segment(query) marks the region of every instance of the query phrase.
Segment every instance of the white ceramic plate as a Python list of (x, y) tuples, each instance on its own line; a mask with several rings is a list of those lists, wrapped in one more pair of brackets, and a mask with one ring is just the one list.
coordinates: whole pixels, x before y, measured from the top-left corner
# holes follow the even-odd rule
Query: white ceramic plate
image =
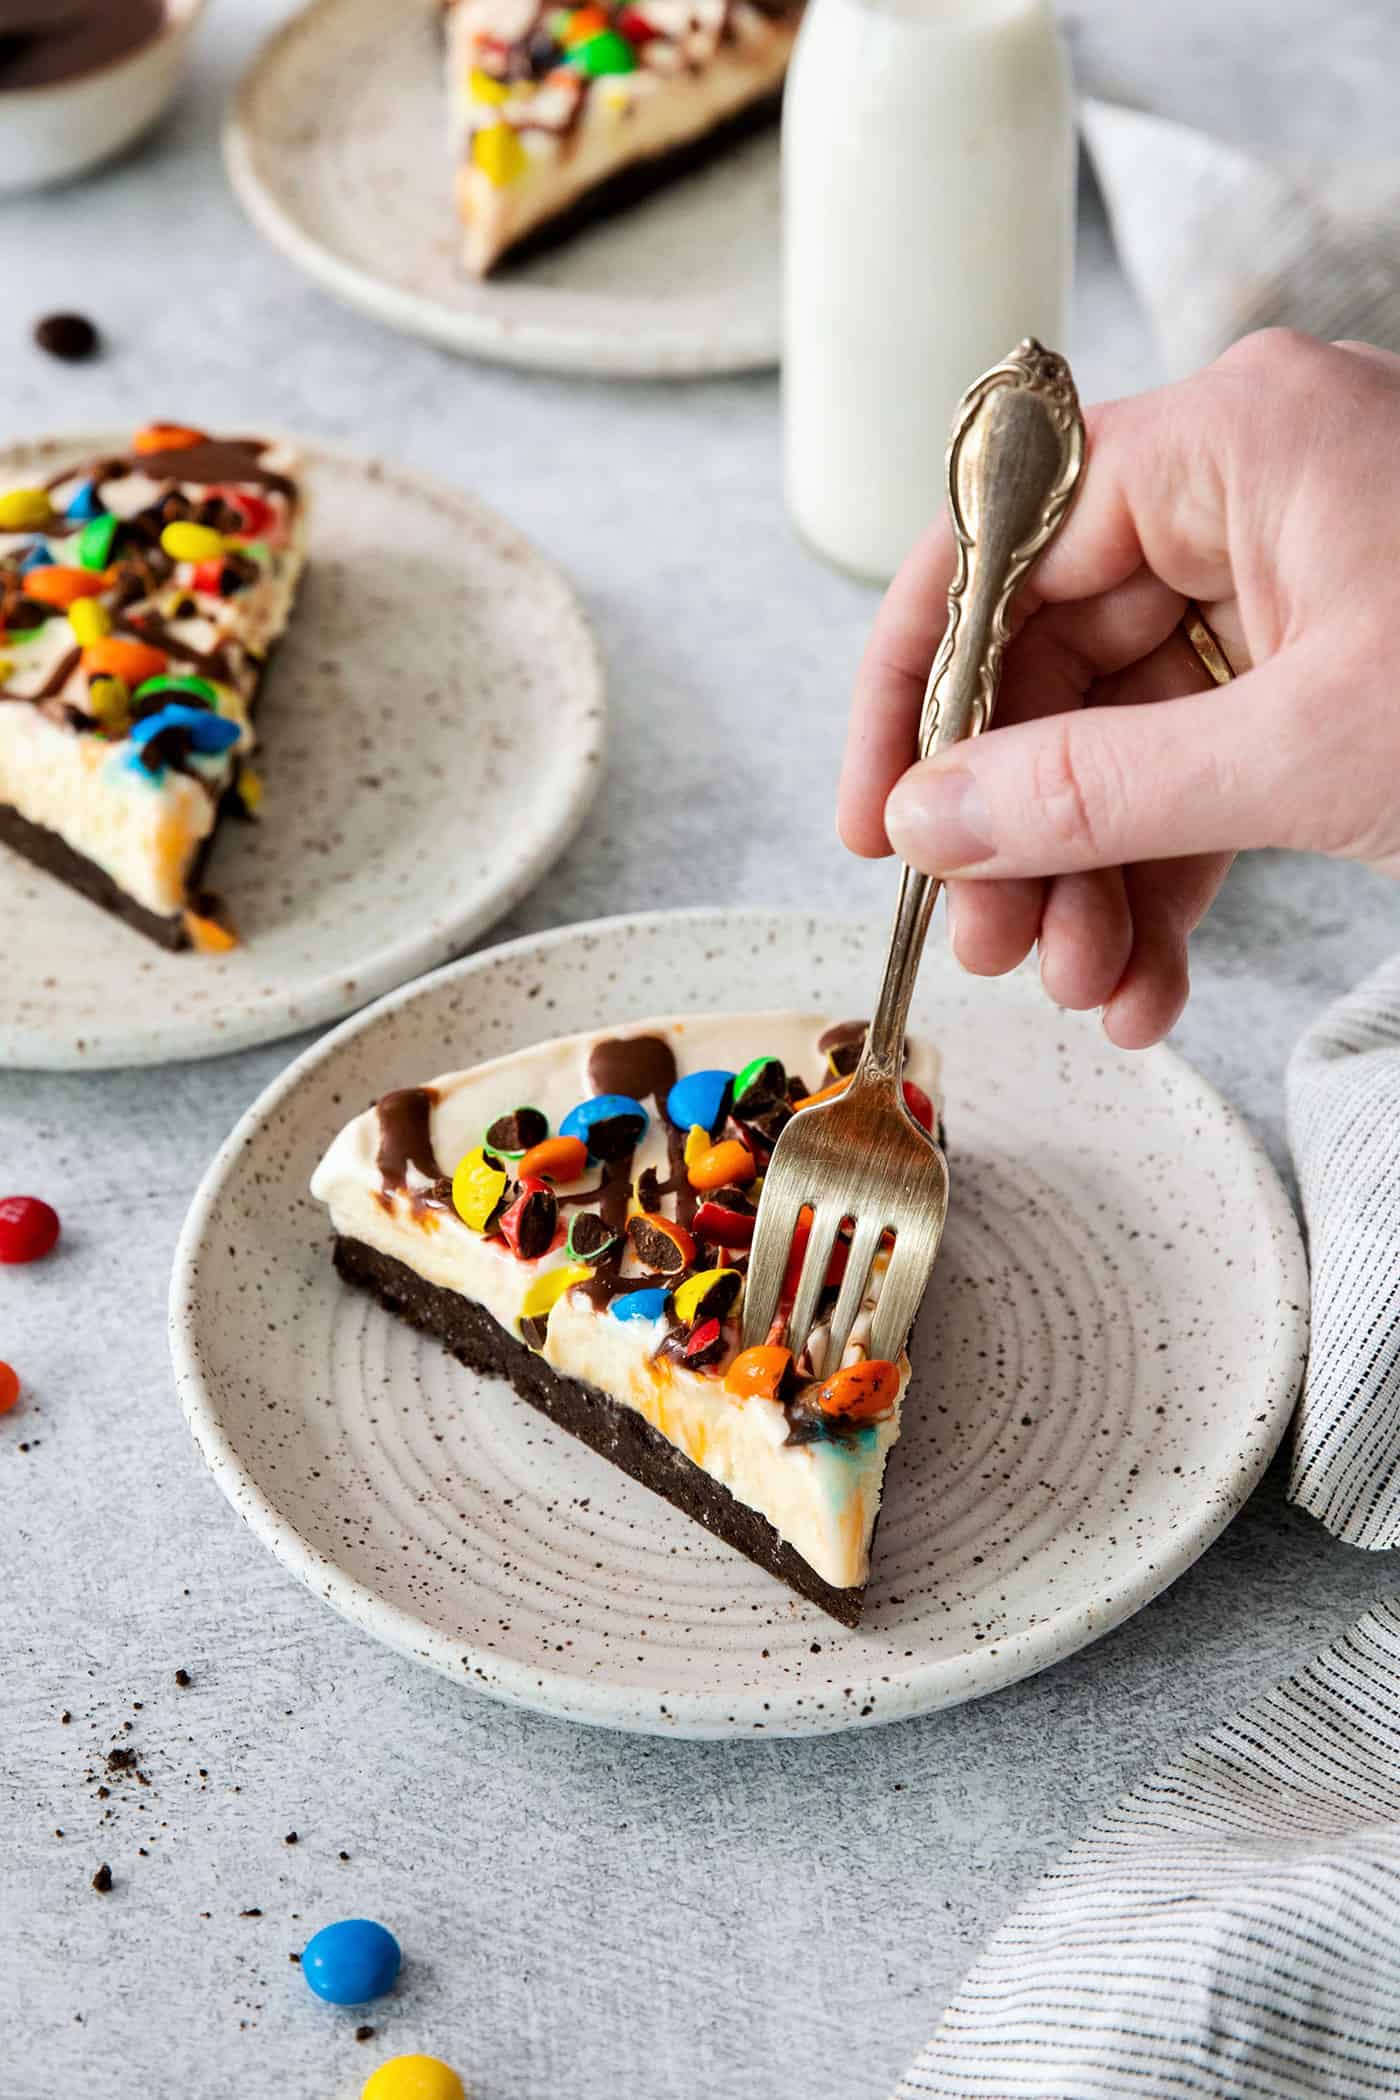
[(975, 983), (935, 951), (926, 958), (913, 1021), (944, 1049), (955, 1198), (944, 1250), (916, 1338), (904, 1437), (892, 1457), (864, 1626), (850, 1634), (536, 1414), (503, 1382), (474, 1375), (333, 1275), (326, 1222), (305, 1184), (339, 1124), (377, 1093), (556, 1034), (684, 1010), (826, 1005), (838, 1018), (867, 1010), (884, 936), (851, 921), (718, 912), (623, 918), (518, 941), (459, 963), (385, 1000), (306, 1052), (250, 1110), (212, 1164), (185, 1224), (171, 1287), (171, 1346), (184, 1409), (207, 1463), (250, 1528), (301, 1581), (374, 1636), (478, 1690), (575, 1720), (688, 1736), (816, 1733), (891, 1720), (980, 1695), (1063, 1657), (1137, 1610), (1202, 1552), (1245, 1499), (1283, 1433), (1306, 1353), (1306, 1276), (1297, 1223), (1271, 1166), (1232, 1110), (1175, 1054), (1117, 1054), (1091, 1021), (1057, 1014), (1033, 982)]
[(384, 322), (452, 349), (517, 364), (606, 375), (689, 376), (773, 365), (778, 359), (779, 200), (776, 132), (759, 135), (631, 210), (482, 285), (460, 269), (447, 110), (433, 0), (315, 0), (264, 45), (237, 92), (225, 131), (226, 160), (233, 186), (260, 231), (325, 288)]
[[(224, 955), (170, 954), (0, 847), (0, 1064), (89, 1069), (198, 1057), (237, 1049), (337, 1017), (460, 950), (535, 884), (575, 830), (596, 788), (604, 718), (601, 665), (594, 641), (567, 582), (513, 527), (469, 496), (313, 440), (298, 439), (311, 501), (311, 559), (291, 627), (270, 664), (258, 718), (265, 797), (258, 825), (224, 824), (211, 860), (209, 884), (226, 894), (244, 944)], [(127, 441), (108, 432), (0, 448), (0, 487)]]

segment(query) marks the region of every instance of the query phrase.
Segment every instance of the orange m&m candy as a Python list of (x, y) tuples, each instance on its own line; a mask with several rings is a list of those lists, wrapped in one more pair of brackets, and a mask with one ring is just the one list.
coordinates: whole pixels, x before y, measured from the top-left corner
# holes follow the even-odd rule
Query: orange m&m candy
[(24, 595), (42, 604), (66, 610), (80, 599), (97, 596), (110, 585), (111, 577), (107, 572), (60, 565), (45, 565), (28, 570), (23, 579)]
[(791, 1373), (793, 1362), (792, 1352), (781, 1346), (760, 1345), (745, 1350), (735, 1357), (726, 1374), (725, 1389), (737, 1398), (759, 1397), (776, 1399)]
[(162, 675), (168, 667), (168, 658), (164, 652), (150, 644), (123, 636), (109, 635), (90, 643), (83, 649), (82, 668), (90, 676), (103, 676), (121, 679), (132, 692), (148, 679)]
[(517, 1175), (520, 1180), (536, 1177), (559, 1183), (570, 1182), (581, 1178), (587, 1169), (587, 1147), (583, 1140), (575, 1137), (553, 1137), (544, 1139), (526, 1151), (518, 1162)]
[(850, 1420), (869, 1420), (888, 1413), (899, 1394), (899, 1371), (891, 1361), (874, 1359), (847, 1365), (825, 1380), (815, 1395), (816, 1403), (823, 1413), (842, 1416)]
[(150, 454), (188, 449), (205, 442), (205, 433), (187, 426), (168, 425), (156, 423), (148, 426), (137, 432), (132, 442), (132, 450), (138, 454)]
[(757, 1170), (753, 1155), (743, 1143), (736, 1139), (729, 1139), (710, 1146), (687, 1162), (687, 1175), (692, 1187), (698, 1190), (709, 1190), (732, 1186), (741, 1186), (753, 1179)]

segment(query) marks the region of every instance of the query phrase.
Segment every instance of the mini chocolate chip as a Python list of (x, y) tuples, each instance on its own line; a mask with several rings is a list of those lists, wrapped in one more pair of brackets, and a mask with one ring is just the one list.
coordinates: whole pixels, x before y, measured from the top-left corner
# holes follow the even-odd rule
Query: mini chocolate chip
[(91, 1886), (96, 1892), (104, 1894), (110, 1892), (113, 1886), (113, 1879), (110, 1865), (102, 1863), (92, 1877)]
[(184, 1688), (190, 1686), (191, 1680), (189, 1671), (183, 1667), (179, 1667), (174, 1673), (174, 1680), (177, 1686)]
[(285, 1835), (283, 1843), (290, 1846), (298, 1843), (298, 1834), (294, 1829)]
[(56, 313), (41, 318), (35, 325), (33, 333), (37, 345), (47, 353), (65, 361), (80, 361), (93, 355), (98, 348), (100, 339), (95, 325), (84, 315), (73, 313)]

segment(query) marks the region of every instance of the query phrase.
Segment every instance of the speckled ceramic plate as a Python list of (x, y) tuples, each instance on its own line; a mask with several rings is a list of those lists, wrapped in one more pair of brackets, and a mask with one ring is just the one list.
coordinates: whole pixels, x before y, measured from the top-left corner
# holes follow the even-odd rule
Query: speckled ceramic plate
[(227, 165), (235, 190), (262, 233), (332, 294), (383, 321), (452, 349), (517, 364), (606, 375), (689, 376), (773, 365), (778, 359), (779, 182), (776, 131), (754, 138), (636, 207), (481, 285), (459, 268), (451, 149), (434, 0), (315, 0), (265, 44), (237, 92), (224, 134)]
[[(310, 563), (292, 624), (271, 662), (258, 714), (266, 795), (258, 825), (224, 824), (211, 861), (208, 881), (227, 896), (244, 944), (225, 955), (170, 954), (0, 847), (0, 1063), (19, 1066), (90, 1069), (192, 1058), (233, 1050), (340, 1016), (461, 949), (530, 888), (575, 831), (596, 786), (604, 717), (601, 660), (570, 586), (510, 525), (469, 496), (313, 440), (298, 439), (310, 498)], [(0, 448), (0, 487), (92, 452), (121, 449), (126, 439), (107, 431)], [(466, 821), (470, 805), (511, 807), (508, 827)]]
[(703, 911), (622, 919), (519, 941), (461, 962), (387, 999), (308, 1051), (251, 1109), (211, 1166), (182, 1233), (172, 1285), (171, 1338), (178, 1385), (197, 1443), (226, 1493), (258, 1537), (319, 1596), (392, 1647), (480, 1690), (575, 1720), (691, 1736), (815, 1733), (887, 1721), (980, 1695), (1061, 1658), (1130, 1615), (1197, 1557), (1244, 1501), (1284, 1431), (1306, 1351), (1306, 1277), (1298, 1226), (1273, 1169), (1232, 1110), (1173, 1053), (1117, 1054), (1091, 1020), (1058, 1014), (1027, 978), (991, 984), (964, 978), (935, 946), (924, 965), (913, 1021), (943, 1047), (955, 1195), (945, 1245), (916, 1336), (903, 1439), (892, 1456), (864, 1626), (850, 1634), (543, 1419), (499, 1381), (474, 1375), (334, 1276), (329, 1231), (306, 1186), (322, 1148), (347, 1116), (375, 1094), (563, 1032), (682, 1011), (825, 1005), (836, 1017), (867, 1010), (883, 934), (848, 921)]

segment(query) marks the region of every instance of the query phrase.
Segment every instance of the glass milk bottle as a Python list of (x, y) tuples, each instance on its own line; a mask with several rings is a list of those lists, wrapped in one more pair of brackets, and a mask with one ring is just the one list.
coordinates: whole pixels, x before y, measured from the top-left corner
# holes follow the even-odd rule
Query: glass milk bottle
[(1075, 135), (1068, 68), (1047, 0), (809, 0), (786, 90), (783, 121), (784, 275), (783, 401), (787, 500), (796, 528), (815, 549), (849, 571), (885, 581), (942, 503), (945, 450), (954, 410), (968, 384), (1028, 334), (1063, 348), (1073, 261)]

